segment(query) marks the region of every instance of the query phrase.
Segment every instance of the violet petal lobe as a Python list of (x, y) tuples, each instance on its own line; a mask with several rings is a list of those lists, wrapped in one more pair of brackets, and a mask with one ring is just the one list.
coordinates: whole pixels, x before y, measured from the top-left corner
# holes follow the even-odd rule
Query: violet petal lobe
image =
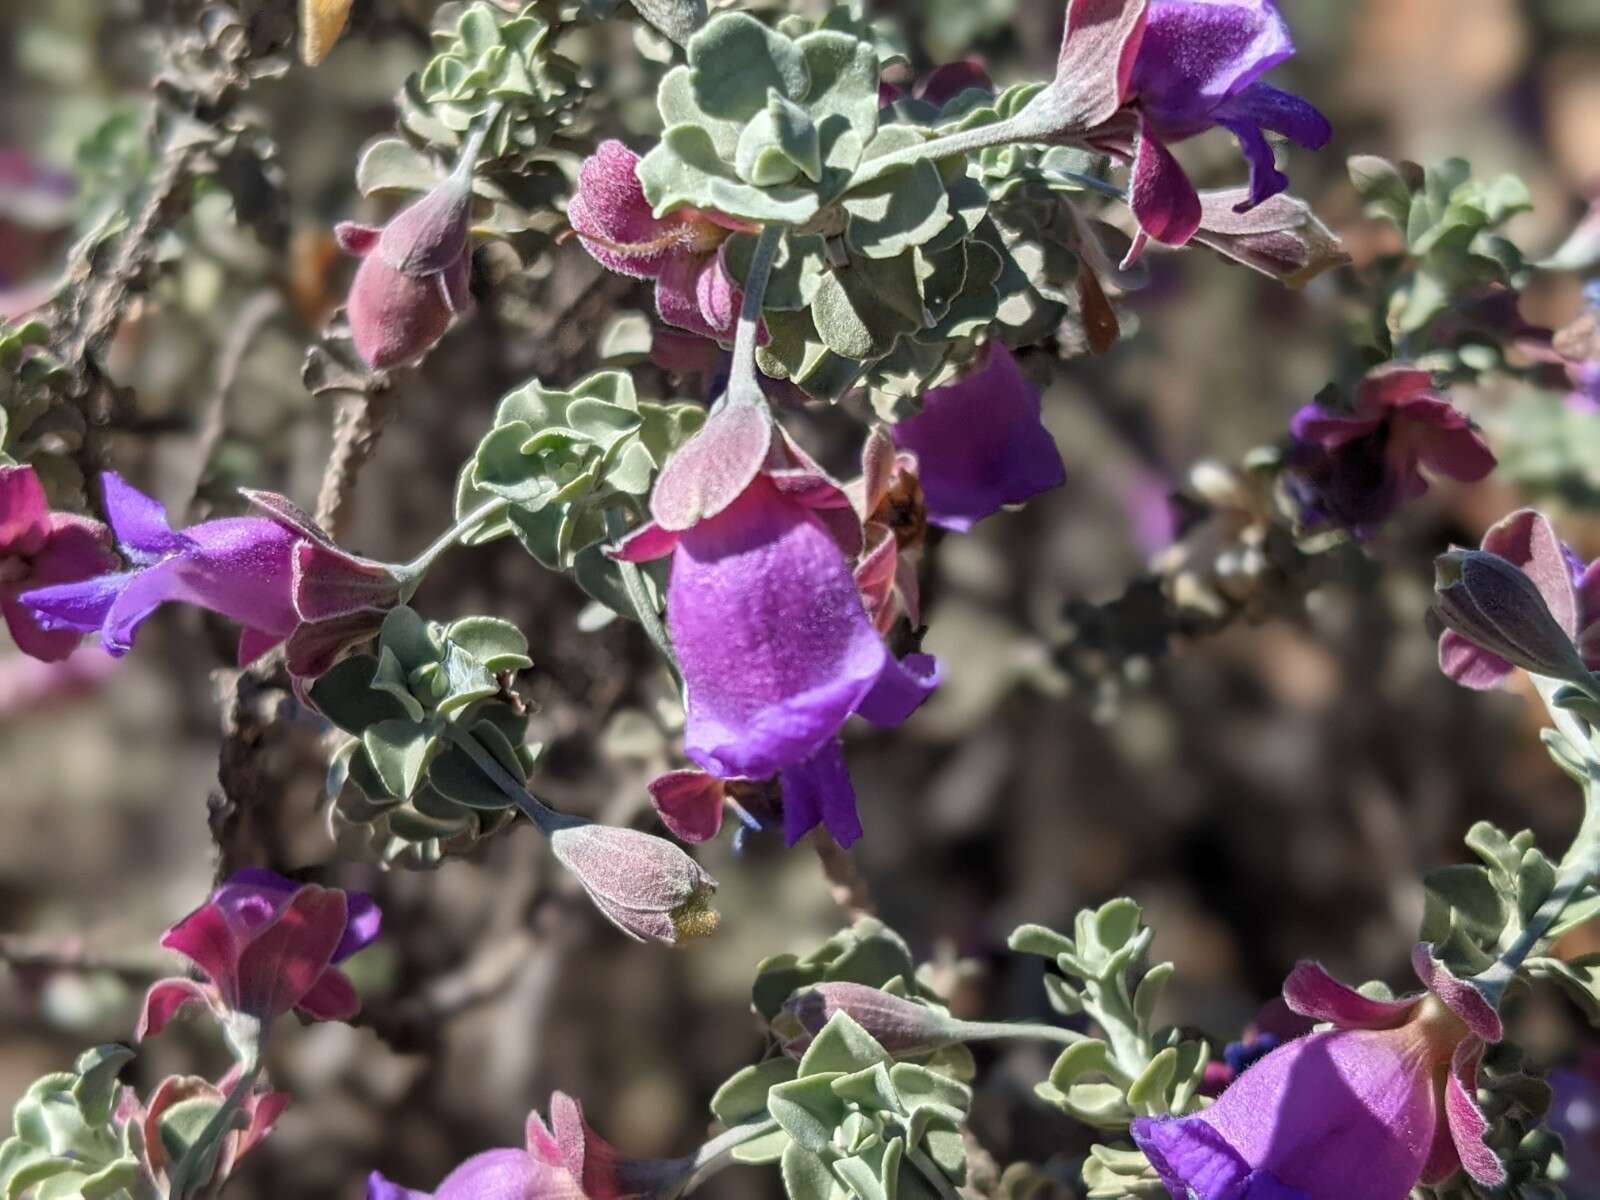
[(432, 1194), (402, 1187), (389, 1181), (381, 1173), (374, 1171), (369, 1176), (367, 1182), (367, 1200), (433, 1200)]
[(1192, 126), (1209, 124), (1206, 114), (1294, 54), (1294, 48), (1286, 24), (1270, 0), (1242, 0), (1233, 3), (1214, 0), (1154, 0), (1130, 84), (1140, 103), (1174, 137), (1197, 131)]
[(961, 532), (1008, 504), (1017, 504), (1065, 482), (1065, 471), (1059, 450), (1041, 419), (1041, 397), (1004, 344), (991, 343), (980, 366), (953, 384), (929, 391), (918, 414), (897, 423), (892, 430), (896, 445), (915, 454), (930, 522)]
[(311, 885), (302, 887), (269, 925), (262, 929), (241, 950), (238, 957), (238, 1010), (268, 1021), (289, 1012), (310, 992), (331, 961), (347, 924), (347, 905), (344, 893)]
[(783, 802), (786, 845), (793, 845), (820, 823), (840, 846), (847, 849), (861, 838), (863, 830), (858, 814), (856, 796), (840, 744), (836, 739), (828, 742), (807, 759), (785, 767), (780, 774)]
[(144, 566), (167, 556), (182, 552), (189, 544), (186, 538), (170, 529), (165, 509), (159, 502), (134, 488), (113, 471), (101, 474), (104, 509), (119, 546), (130, 559)]
[(1291, 972), (1284, 984), (1283, 998), (1290, 1010), (1299, 1015), (1323, 1022), (1332, 1022), (1341, 1028), (1375, 1030), (1391, 1029), (1403, 1024), (1416, 1006), (1417, 998), (1392, 1001), (1373, 1000), (1338, 980), (1317, 962), (1301, 961)]
[[(1147, 118), (1142, 117), (1130, 188), (1130, 202), (1142, 233), (1165, 245), (1182, 246), (1188, 242), (1200, 225), (1202, 208), (1198, 193), (1182, 167), (1158, 135), (1154, 133)], [(1123, 261), (1126, 267), (1137, 257), (1137, 242)]]

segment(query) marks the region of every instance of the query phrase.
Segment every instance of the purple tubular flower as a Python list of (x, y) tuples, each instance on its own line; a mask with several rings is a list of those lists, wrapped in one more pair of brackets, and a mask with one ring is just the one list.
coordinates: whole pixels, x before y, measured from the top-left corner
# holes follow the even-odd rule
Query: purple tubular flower
[(1266, 1055), (1242, 1074), (1211, 1107), (1192, 1117), (1135, 1120), (1131, 1133), (1176, 1200), (1403, 1200), (1417, 1184), (1439, 1184), (1463, 1169), (1479, 1184), (1492, 1188), (1506, 1181), (1506, 1170), (1483, 1140), (1488, 1123), (1474, 1101), (1477, 1070), (1486, 1046), (1503, 1036), (1498, 1012), (1477, 990), (1448, 973), (1425, 945), (1418, 947), (1412, 962), (1428, 991), (1396, 1001), (1374, 1001), (1343, 985), (1314, 963), (1301, 963), (1286, 981), (1284, 997), (1295, 1012), (1335, 1025), (1333, 1030), (1297, 1038)]
[(201, 906), (167, 931), (161, 944), (188, 957), (206, 977), (203, 983), (187, 978), (163, 979), (149, 989), (136, 1033), (138, 1041), (156, 1034), (185, 1008), (198, 1003), (209, 1007), (223, 1019), (238, 1013), (267, 1024), (293, 1010), (309, 1020), (347, 1020), (359, 1010), (359, 999), (351, 982), (336, 966), (377, 938), (382, 916), (369, 895), (293, 882), (264, 869), (250, 868), (235, 873)]
[(1258, 81), (1260, 77), (1295, 53), (1288, 29), (1271, 0), (1151, 0), (1128, 85), (1128, 97), (1139, 118), (1130, 195), (1141, 233), (1128, 257), (1136, 257), (1147, 237), (1173, 246), (1185, 244), (1200, 226), (1202, 210), (1198, 193), (1167, 146), (1219, 126), (1231, 132), (1239, 142), (1250, 167), (1250, 192), (1234, 206), (1241, 214), (1286, 189), (1289, 181), (1278, 169), (1263, 130), (1279, 133), (1307, 149), (1320, 149), (1331, 137), (1331, 125), (1317, 109), (1298, 97)]
[(99, 632), (105, 650), (116, 658), (128, 653), (141, 623), (167, 600), (201, 606), (244, 626), (238, 653), (243, 666), (287, 639), (338, 622), (347, 642), (355, 632), (344, 619), (356, 614), (366, 618), (397, 601), (399, 581), (388, 567), (345, 554), (313, 522), (284, 498), (268, 493), (246, 493), (251, 502), (271, 515), (217, 519), (174, 533), (162, 506), (109, 471), (102, 476), (104, 506), (120, 550), (132, 565), (127, 571), (104, 570), (90, 578), (27, 591), (18, 600), (43, 630), (71, 635)]
[(619, 141), (608, 139), (581, 166), (578, 191), (568, 207), (569, 222), (587, 251), (607, 269), (636, 278), (655, 280), (658, 313), (665, 322), (726, 344), (732, 340), (743, 295), (723, 264), (720, 248), (731, 232), (745, 227), (714, 214), (687, 209), (656, 218), (636, 174), (639, 157)]
[(853, 713), (881, 726), (899, 725), (930, 694), (937, 681), (937, 666), (927, 655), (896, 660), (872, 622), (852, 574), (852, 562), (862, 549), (861, 521), (842, 490), (784, 436), (775, 437), (768, 415), (748, 406), (727, 406), (666, 466), (651, 503), (655, 522), (635, 532), (613, 553), (629, 562), (674, 555), (667, 604), (668, 623), (685, 680), (688, 703), (685, 754), (718, 779), (781, 777), (787, 838), (791, 845), (820, 822), (845, 847), (862, 833), (838, 735)]
[(73, 629), (52, 629), (42, 624), (20, 597), (25, 591), (42, 585), (69, 584), (114, 570), (117, 564), (107, 527), (82, 517), (51, 512), (42, 486), (32, 466), (0, 467), (0, 613), (19, 649), (33, 658), (52, 663), (66, 659), (78, 645), (81, 635)]
[(1302, 408), (1292, 419), (1291, 484), (1300, 503), (1302, 520), (1309, 526), (1342, 525), (1357, 537), (1369, 537), (1401, 504), (1425, 494), (1428, 486), (1420, 467), (1462, 482), (1478, 482), (1492, 471), (1497, 461), (1474, 424), (1434, 390), (1428, 372), (1402, 367), (1376, 371), (1361, 384), (1353, 412), (1337, 413), (1313, 404)]
[[(1600, 620), (1600, 562), (1587, 566), (1560, 540), (1547, 516), (1526, 508), (1506, 516), (1485, 534), (1480, 549), (1505, 559), (1526, 574), (1545, 601), (1550, 613), (1566, 635), (1576, 640), (1588, 668), (1600, 668), (1600, 641), (1581, 637)], [(1490, 651), (1481, 648), (1456, 631), (1446, 629), (1439, 640), (1439, 662), (1444, 673), (1458, 684), (1481, 691), (1502, 683), (1513, 671), (1513, 665)]]
[(470, 310), (470, 236), (471, 179), (465, 172), (452, 175), (380, 229), (344, 221), (334, 230), (341, 249), (361, 260), (348, 299), (349, 322), (357, 351), (372, 369), (386, 369), (418, 360), (445, 334), (455, 317)]
[(991, 342), (980, 365), (954, 384), (929, 391), (918, 414), (894, 425), (893, 435), (896, 446), (914, 453), (931, 523), (962, 533), (1006, 505), (1019, 503), (1065, 482), (1065, 469), (1058, 449), (1041, 420), (1041, 399), (1038, 390), (1026, 379), (1008, 347)]

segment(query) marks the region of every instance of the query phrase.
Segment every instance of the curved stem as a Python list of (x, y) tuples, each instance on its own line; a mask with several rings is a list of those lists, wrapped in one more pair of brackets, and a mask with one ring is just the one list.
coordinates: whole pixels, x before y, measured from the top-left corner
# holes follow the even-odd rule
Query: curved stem
[(936, 137), (928, 141), (870, 159), (852, 176), (848, 191), (874, 181), (894, 168), (923, 159), (940, 159), (987, 148), (1024, 142), (1044, 142), (1044, 133), (1032, 120), (1024, 121), (1025, 111), (1004, 120)]
[(1039, 1023), (985, 1022), (961, 1021), (959, 1025), (959, 1034), (963, 1041), (1018, 1039), (1039, 1039), (1067, 1045), (1073, 1045), (1088, 1040), (1087, 1035), (1067, 1028)]
[(508, 498), (500, 497), (477, 507), (458, 520), (415, 558), (400, 569), (406, 581), (402, 590), (402, 600), (409, 600), (420, 584), (423, 577), (439, 557), (479, 525), (505, 511), (512, 504)]
[(1496, 962), (1473, 979), (1497, 1004), (1527, 958), (1537, 951), (1567, 909), (1600, 874), (1600, 752), (1594, 744), (1594, 733), (1588, 723), (1571, 710), (1554, 703), (1554, 696), (1563, 685), (1562, 681), (1531, 676), (1557, 728), (1585, 764), (1587, 777), (1584, 787), (1584, 812), (1578, 831), (1558, 867), (1553, 890), (1528, 921), (1517, 940), (1505, 949)]
[(250, 1093), (262, 1069), (262, 1060), (258, 1056), (245, 1069), (221, 1105), (183, 1156), (171, 1170), (169, 1188), (171, 1200), (182, 1200), (199, 1192), (209, 1183), (219, 1157), (221, 1139), (227, 1135), (235, 1116)]
[(770, 278), (771, 269), (788, 226), (781, 224), (768, 224), (762, 228), (754, 251), (748, 276), (745, 282), (742, 306), (736, 333), (731, 372), (725, 399), (727, 403), (766, 406), (766, 397), (759, 384), (755, 356), (763, 302)]
[(451, 724), (444, 729), (444, 736), (453, 744), (464, 751), (494, 784), (513, 801), (517, 808), (547, 837), (561, 829), (589, 823), (583, 819), (562, 814), (541, 801), (500, 764), (486, 748), (468, 733)]
[(692, 1169), (680, 1195), (686, 1195), (695, 1189), (724, 1165), (720, 1160), (738, 1146), (774, 1131), (779, 1127), (777, 1121), (771, 1117), (734, 1126), (704, 1144), (692, 1158)]
[[(642, 570), (637, 564), (617, 559), (616, 562), (625, 591), (642, 627), (681, 685), (682, 677), (681, 670), (672, 642), (646, 586)], [(607, 534), (614, 542), (620, 540), (626, 532), (621, 513), (614, 509), (606, 512)]]
[(960, 1195), (953, 1184), (936, 1165), (929, 1160), (922, 1150), (907, 1146), (906, 1159), (912, 1163), (936, 1191), (943, 1200), (960, 1200)]

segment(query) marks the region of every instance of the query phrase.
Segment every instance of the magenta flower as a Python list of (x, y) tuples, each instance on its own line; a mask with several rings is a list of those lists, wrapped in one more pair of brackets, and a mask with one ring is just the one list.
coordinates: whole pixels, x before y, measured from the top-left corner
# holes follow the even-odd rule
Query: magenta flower
[(418, 360), (445, 334), (455, 317), (471, 309), (469, 224), (471, 201), (471, 175), (460, 170), (379, 228), (344, 221), (334, 231), (342, 250), (361, 260), (348, 298), (348, 317), (356, 350), (371, 368), (386, 369)]
[(893, 426), (895, 445), (914, 454), (930, 522), (961, 533), (1008, 504), (1017, 504), (1065, 482), (1065, 472), (1060, 453), (1041, 420), (1041, 395), (1022, 372), (1009, 348), (991, 341), (980, 364), (954, 384), (931, 390), (923, 399), (921, 412)]
[(744, 230), (744, 225), (716, 214), (686, 208), (657, 219), (635, 172), (640, 158), (619, 141), (607, 140), (581, 166), (578, 191), (568, 207), (569, 222), (587, 251), (607, 269), (635, 278), (656, 280), (656, 305), (663, 321), (724, 343), (732, 340), (743, 295), (722, 262), (721, 247), (731, 232)]
[(652, 499), (654, 522), (633, 533), (614, 553), (631, 562), (674, 554), (667, 603), (668, 624), (684, 677), (688, 706), (685, 754), (720, 779), (781, 777), (786, 835), (791, 844), (821, 822), (841, 845), (851, 845), (862, 832), (838, 734), (853, 713), (881, 726), (898, 725), (929, 695), (937, 680), (936, 663), (925, 655), (896, 660), (874, 626), (851, 572), (862, 545), (861, 520), (842, 491), (755, 407), (725, 404), (665, 467)]
[(31, 657), (52, 663), (67, 659), (82, 638), (76, 630), (52, 629), (42, 624), (19, 596), (32, 587), (74, 583), (115, 569), (117, 564), (107, 527), (82, 517), (52, 512), (34, 468), (27, 466), (0, 467), (0, 611), (18, 648)]
[(257, 1019), (263, 1027), (292, 1010), (307, 1020), (347, 1020), (359, 1010), (359, 998), (349, 978), (336, 966), (376, 939), (383, 919), (370, 895), (293, 882), (265, 869), (249, 868), (236, 872), (215, 891), (207, 902), (168, 930), (160, 944), (184, 955), (204, 974), (204, 981), (173, 977), (156, 982), (147, 993), (135, 1036), (138, 1041), (158, 1033), (183, 1010), (199, 1002), (225, 1021), (236, 1014)]
[(1301, 963), (1286, 981), (1284, 996), (1292, 1010), (1336, 1027), (1293, 1040), (1252, 1065), (1206, 1110), (1190, 1117), (1135, 1120), (1131, 1133), (1176, 1200), (1402, 1200), (1417, 1184), (1439, 1184), (1463, 1169), (1477, 1182), (1492, 1189), (1505, 1181), (1507, 1171), (1485, 1143), (1487, 1121), (1475, 1102), (1477, 1069), (1487, 1046), (1503, 1036), (1499, 1014), (1478, 990), (1454, 977), (1420, 945), (1412, 960), (1427, 992), (1395, 1001), (1372, 1000), (1336, 981), (1315, 963)]
[[(1581, 636), (1600, 620), (1600, 562), (1587, 566), (1560, 540), (1548, 518), (1534, 510), (1524, 509), (1506, 516), (1486, 533), (1480, 548), (1517, 566), (1534, 584), (1560, 628), (1577, 643), (1587, 666), (1600, 669), (1600, 641)], [(1439, 660), (1442, 671), (1460, 685), (1479, 690), (1497, 687), (1514, 669), (1512, 664), (1453, 630), (1446, 629), (1439, 640)]]
[[(98, 631), (107, 653), (120, 657), (130, 650), (139, 627), (163, 602), (178, 601), (206, 608), (244, 626), (239, 648), (239, 663), (246, 665), (293, 635), (316, 653), (300, 655), (311, 666), (327, 669), (329, 633), (344, 646), (364, 628), (368, 634), (382, 609), (397, 602), (399, 582), (391, 568), (346, 554), (288, 500), (270, 493), (246, 492), (247, 499), (271, 515), (215, 519), (179, 532), (171, 530), (164, 508), (112, 473), (102, 475), (104, 506), (120, 550), (133, 566), (116, 572), (108, 562), (92, 577), (27, 591), (18, 600), (42, 629), (72, 637)], [(295, 674), (318, 674), (291, 660)]]
[(1335, 412), (1314, 404), (1301, 408), (1292, 420), (1291, 484), (1307, 526), (1340, 525), (1359, 537), (1368, 537), (1404, 502), (1419, 498), (1428, 488), (1420, 467), (1462, 482), (1478, 482), (1496, 466), (1495, 457), (1472, 422), (1434, 389), (1428, 372), (1399, 366), (1374, 372), (1361, 384), (1352, 413)]
[(1057, 77), (1040, 102), (1068, 135), (1132, 160), (1130, 202), (1140, 229), (1126, 261), (1134, 260), (1150, 238), (1175, 247), (1186, 244), (1201, 224), (1202, 205), (1194, 186), (1167, 146), (1220, 126), (1237, 138), (1250, 167), (1250, 192), (1235, 207), (1242, 213), (1288, 187), (1263, 131), (1276, 132), (1311, 150), (1324, 146), (1331, 136), (1331, 126), (1318, 110), (1300, 98), (1261, 82), (1260, 77), (1295, 53), (1288, 29), (1271, 0), (1069, 0)]
[(559, 1091), (553, 1094), (549, 1127), (535, 1112), (528, 1115), (525, 1150), (499, 1148), (473, 1156), (455, 1170), (430, 1194), (403, 1188), (388, 1181), (380, 1172), (373, 1172), (368, 1181), (367, 1200), (656, 1200), (671, 1196), (693, 1170), (692, 1159), (664, 1160), (628, 1160), (587, 1125), (578, 1102)]

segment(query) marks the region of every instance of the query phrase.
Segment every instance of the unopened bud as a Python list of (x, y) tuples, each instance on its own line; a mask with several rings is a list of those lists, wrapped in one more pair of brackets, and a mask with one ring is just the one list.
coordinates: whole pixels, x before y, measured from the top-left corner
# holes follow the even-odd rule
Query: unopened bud
[(845, 1013), (865, 1030), (893, 1057), (906, 1057), (929, 1053), (960, 1040), (960, 1022), (932, 1007), (865, 985), (847, 982), (823, 983), (793, 995), (772, 1024), (788, 1055), (801, 1057), (814, 1039), (837, 1013)]
[(1482, 550), (1454, 550), (1436, 558), (1436, 611), (1443, 623), (1478, 646), (1531, 673), (1587, 685), (1591, 678), (1570, 636), (1557, 621), (1533, 581), (1514, 564), (1497, 555)]
[(718, 884), (688, 855), (670, 841), (634, 830), (585, 822), (556, 830), (549, 839), (557, 859), (578, 879), (601, 912), (627, 934), (639, 940), (671, 945), (713, 932), (719, 920), (709, 901)]

